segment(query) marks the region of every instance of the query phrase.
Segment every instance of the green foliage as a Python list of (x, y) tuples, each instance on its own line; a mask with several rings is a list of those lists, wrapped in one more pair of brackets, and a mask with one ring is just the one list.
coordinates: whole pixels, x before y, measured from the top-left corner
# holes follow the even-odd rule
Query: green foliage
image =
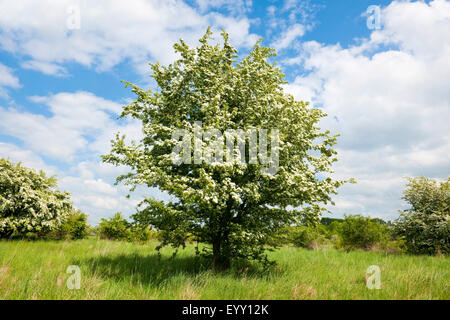
[[(247, 56), (239, 60), (236, 49), (229, 42), (227, 33), (222, 31), (223, 43), (215, 45), (209, 43), (210, 29), (200, 40), (200, 46), (191, 50), (183, 40), (173, 46), (181, 58), (168, 66), (162, 66), (158, 63), (151, 64), (152, 76), (159, 88), (155, 91), (142, 89), (132, 83), (126, 82), (137, 96), (136, 100), (124, 108), (122, 117), (131, 117), (141, 122), (144, 136), (141, 141), (128, 144), (123, 136), (117, 135), (110, 154), (103, 156), (104, 161), (111, 164), (128, 166), (131, 170), (128, 174), (118, 177), (118, 181), (133, 186), (145, 184), (149, 187), (156, 187), (168, 193), (176, 200), (168, 203), (147, 199), (140, 206), (140, 219), (159, 231), (163, 246), (168, 245), (183, 247), (190, 238), (211, 245), (203, 252), (213, 257), (214, 265), (219, 268), (229, 268), (231, 259), (265, 260), (265, 246), (280, 229), (297, 222), (307, 215), (314, 219), (320, 215), (323, 205), (331, 202), (331, 195), (345, 182), (317, 178), (319, 173), (329, 175), (337, 154), (333, 147), (336, 142), (336, 137), (318, 127), (318, 123), (326, 114), (319, 108), (310, 107), (307, 103), (295, 100), (293, 96), (283, 92), (283, 86), (286, 82), (280, 69), (268, 60), (276, 55), (273, 49), (264, 47), (258, 42)], [(238, 161), (231, 161), (195, 164), (175, 164), (172, 160), (172, 151), (180, 142), (171, 135), (181, 128), (193, 136), (196, 121), (202, 122), (202, 129), (236, 130), (263, 129), (279, 131), (279, 170), (273, 175), (264, 172), (265, 167), (261, 164), (244, 164)], [(212, 149), (211, 145), (202, 143), (203, 156)], [(288, 206), (298, 210), (286, 210)]]
[(37, 174), (35, 170), (23, 167), (19, 164), (14, 164), (5, 159), (0, 159), (0, 238), (7, 238), (13, 236), (24, 236), (30, 233), (41, 235), (45, 234), (59, 227), (66, 217), (73, 210), (72, 205), (69, 199), (69, 193), (56, 190), (57, 180), (53, 177), (48, 177), (41, 171)]
[(325, 226), (328, 226), (335, 222), (338, 223), (338, 222), (342, 222), (343, 220), (344, 219), (332, 218), (327, 217), (323, 217), (320, 219), (320, 223)]
[(389, 235), (387, 227), (383, 226), (377, 221), (370, 218), (359, 215), (350, 215), (345, 217), (344, 221), (337, 228), (342, 240), (342, 246), (349, 248), (354, 248), (369, 249), (373, 246), (387, 240)]
[(345, 220), (341, 219), (339, 220), (333, 221), (328, 225), (326, 226), (330, 234), (339, 235), (341, 234), (341, 228), (342, 222)]
[(124, 240), (134, 242), (147, 242), (151, 240), (158, 239), (158, 233), (147, 225), (137, 223), (136, 220), (131, 223), (124, 218), (121, 213), (116, 213), (114, 216), (108, 219), (103, 218), (99, 224), (96, 229), (98, 234), (101, 238), (113, 240)]
[(322, 218), (319, 224), (304, 223), (297, 225), (287, 227), (283, 229), (273, 237), (272, 243), (277, 246), (284, 246), (291, 245), (304, 248), (313, 249), (328, 249), (331, 247), (338, 249), (345, 249), (348, 251), (352, 249), (359, 249), (388, 252), (397, 254), (405, 251), (404, 241), (393, 233), (391, 225), (381, 219), (375, 218), (366, 218), (359, 215), (354, 215), (350, 216), (346, 216), (345, 219), (327, 218)]
[(87, 215), (79, 210), (73, 210), (64, 220), (64, 222), (57, 228), (48, 234), (46, 238), (58, 240), (76, 240), (83, 239), (87, 237), (90, 230), (87, 220)]
[(100, 223), (97, 228), (97, 232), (101, 238), (113, 240), (127, 240), (131, 238), (131, 224), (124, 218), (120, 212), (108, 219), (102, 218)]
[(327, 228), (323, 225), (319, 225), (317, 226), (299, 226), (291, 227), (289, 231), (289, 238), (290, 242), (295, 246), (300, 247), (311, 249), (318, 249), (326, 245), (331, 243), (328, 236)]
[(143, 243), (147, 242), (151, 240), (157, 240), (158, 238), (158, 234), (159, 233), (154, 230), (153, 230), (148, 226), (140, 226), (133, 224), (132, 223), (130, 230), (130, 235), (128, 239), (129, 241), (136, 242), (143, 242)]
[(404, 251), (403, 243), (400, 239), (393, 237), (392, 231), (386, 222), (380, 219), (376, 219), (367, 218), (357, 215), (346, 216), (345, 219), (327, 218), (322, 218), (319, 224), (311, 224), (305, 223), (285, 228), (276, 235), (272, 241), (278, 246), (291, 245), (304, 248), (313, 249), (320, 249), (334, 247), (338, 249), (342, 248), (347, 249), (355, 249), (376, 250), (397, 253)]
[(437, 181), (423, 177), (417, 178), (410, 178), (404, 193), (404, 199), (408, 202), (411, 208), (401, 212), (401, 216), (394, 222), (394, 229), (395, 233), (403, 238), (408, 251), (412, 253), (431, 254), (441, 253), (448, 254), (450, 250), (450, 177), (447, 181), (439, 183)]

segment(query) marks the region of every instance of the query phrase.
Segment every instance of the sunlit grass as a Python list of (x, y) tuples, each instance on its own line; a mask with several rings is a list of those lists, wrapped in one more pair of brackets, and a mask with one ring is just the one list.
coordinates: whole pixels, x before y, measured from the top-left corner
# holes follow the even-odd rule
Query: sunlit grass
[[(348, 252), (331, 249), (313, 251), (297, 248), (283, 248), (270, 253), (270, 258), (277, 261), (277, 266), (267, 271), (254, 267), (237, 266), (223, 274), (210, 271), (207, 261), (196, 257), (193, 245), (189, 246), (172, 259), (172, 250), (164, 249), (160, 260), (155, 249), (157, 242), (144, 245), (122, 242), (89, 239), (80, 241), (64, 242), (40, 241), (35, 242), (21, 241), (0, 241), (0, 299), (449, 299), (449, 257), (441, 256), (434, 257), (426, 256), (398, 255), (376, 252)], [(365, 274), (369, 265), (378, 265), (381, 270), (381, 290), (370, 290), (366, 287)], [(70, 275), (66, 272), (68, 265), (78, 265), (81, 271), (81, 289), (70, 291), (65, 283)]]

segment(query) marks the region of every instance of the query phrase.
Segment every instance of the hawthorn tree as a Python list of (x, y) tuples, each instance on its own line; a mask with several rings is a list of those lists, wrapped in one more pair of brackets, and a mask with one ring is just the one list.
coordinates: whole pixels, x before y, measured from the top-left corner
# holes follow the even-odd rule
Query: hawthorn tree
[(408, 251), (412, 253), (427, 254), (436, 254), (439, 252), (445, 254), (450, 253), (450, 177), (446, 181), (440, 182), (424, 177), (408, 178), (407, 188), (404, 191), (403, 199), (411, 206), (408, 210), (400, 211), (401, 215), (394, 223), (394, 232), (398, 235), (403, 237)]
[(66, 218), (73, 210), (72, 204), (69, 197), (69, 193), (56, 190), (57, 180), (53, 177), (47, 177), (43, 170), (38, 173), (35, 170), (24, 167), (20, 164), (15, 164), (5, 159), (0, 159), (0, 238), (7, 238), (13, 236), (23, 236), (29, 233), (34, 233), (40, 235), (44, 235), (57, 228), (64, 222)]
[[(261, 46), (259, 40), (247, 56), (238, 61), (237, 50), (230, 44), (227, 33), (223, 30), (221, 43), (211, 43), (211, 32), (209, 28), (197, 48), (190, 48), (182, 39), (173, 46), (180, 58), (168, 66), (162, 66), (158, 63), (150, 64), (158, 90), (145, 90), (129, 82), (125, 82), (137, 96), (136, 100), (124, 108), (121, 117), (131, 117), (141, 122), (143, 135), (142, 140), (126, 143), (125, 136), (118, 134), (113, 142), (110, 154), (103, 156), (104, 162), (131, 167), (130, 173), (117, 177), (117, 183), (123, 182), (133, 189), (140, 184), (158, 188), (170, 194), (174, 200), (167, 203), (148, 198), (140, 204), (134, 218), (137, 222), (158, 229), (162, 246), (183, 247), (188, 239), (207, 244), (202, 252), (211, 256), (215, 269), (227, 269), (233, 259), (268, 261), (265, 254), (266, 244), (277, 231), (302, 219), (314, 220), (318, 218), (324, 205), (332, 201), (330, 197), (344, 181), (334, 181), (328, 176), (333, 162), (337, 161), (336, 152), (332, 147), (336, 142), (336, 137), (318, 127), (318, 122), (326, 115), (323, 111), (284, 93), (282, 85), (286, 83), (280, 69), (268, 60), (276, 55), (273, 49)], [(207, 129), (213, 132), (231, 130), (246, 132), (258, 132), (261, 141), (262, 133), (267, 133), (272, 159), (265, 162), (261, 152), (265, 145), (258, 144), (258, 161), (250, 161), (250, 151), (231, 150), (228, 158), (220, 151), (229, 150), (219, 144), (225, 140), (218, 135), (207, 135)], [(173, 152), (181, 143), (176, 133), (180, 131), (190, 134), (182, 138), (185, 143), (196, 145), (201, 149), (184, 149), (180, 154), (185, 161), (174, 161)], [(205, 133), (199, 137), (195, 130), (200, 124)], [(251, 147), (250, 136), (245, 136), (243, 145)], [(239, 141), (226, 138), (233, 149)], [(213, 161), (205, 161), (211, 158), (211, 152), (216, 154)]]

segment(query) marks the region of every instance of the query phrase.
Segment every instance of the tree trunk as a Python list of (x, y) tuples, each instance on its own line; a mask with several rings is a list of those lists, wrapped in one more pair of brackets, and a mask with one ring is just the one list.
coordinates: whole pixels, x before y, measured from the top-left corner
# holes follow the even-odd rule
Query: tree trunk
[(220, 240), (216, 240), (218, 241), (213, 242), (213, 267), (215, 270), (222, 271), (230, 268), (231, 262), (229, 257), (225, 255), (224, 255)]
[(227, 207), (220, 218), (219, 224), (219, 228), (218, 233), (216, 237), (213, 241), (213, 265), (214, 269), (219, 270), (225, 270), (230, 268), (231, 264), (230, 252), (228, 246), (228, 239), (230, 232), (230, 222), (232, 218), (231, 207), (232, 209), (232, 202), (230, 197), (227, 202)]

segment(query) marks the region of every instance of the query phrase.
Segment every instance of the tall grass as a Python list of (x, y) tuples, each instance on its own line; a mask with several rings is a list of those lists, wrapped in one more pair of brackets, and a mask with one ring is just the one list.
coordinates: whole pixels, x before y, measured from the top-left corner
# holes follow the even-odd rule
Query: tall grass
[[(193, 246), (189, 246), (172, 259), (172, 250), (164, 249), (160, 258), (155, 250), (156, 242), (147, 245), (91, 239), (77, 241), (0, 241), (0, 299), (449, 299), (449, 257), (412, 256), (360, 251), (348, 252), (329, 249), (317, 251), (289, 247), (270, 252), (270, 258), (277, 261), (277, 266), (267, 271), (255, 267), (235, 266), (225, 273), (217, 273), (210, 270), (207, 261), (197, 257)], [(378, 265), (381, 270), (381, 290), (370, 290), (366, 287), (365, 272), (370, 265)], [(65, 284), (69, 276), (66, 272), (68, 265), (78, 265), (81, 270), (81, 289), (69, 290)]]

